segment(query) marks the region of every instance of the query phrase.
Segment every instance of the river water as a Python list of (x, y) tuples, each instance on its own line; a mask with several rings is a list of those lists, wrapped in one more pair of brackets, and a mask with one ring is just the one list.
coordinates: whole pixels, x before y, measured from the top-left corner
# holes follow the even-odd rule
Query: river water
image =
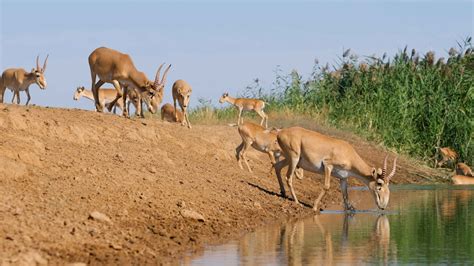
[(201, 253), (186, 256), (180, 263), (184, 265), (284, 265), (379, 264), (457, 264), (474, 265), (474, 186), (455, 186), (439, 185), (427, 186), (401, 185), (391, 187), (391, 196), (388, 210), (383, 213), (377, 210), (368, 191), (360, 188), (350, 189), (350, 198), (354, 206), (360, 210), (352, 214), (345, 214), (339, 206), (332, 206), (321, 214), (284, 224), (263, 227), (245, 235), (240, 239), (222, 245), (206, 247)]

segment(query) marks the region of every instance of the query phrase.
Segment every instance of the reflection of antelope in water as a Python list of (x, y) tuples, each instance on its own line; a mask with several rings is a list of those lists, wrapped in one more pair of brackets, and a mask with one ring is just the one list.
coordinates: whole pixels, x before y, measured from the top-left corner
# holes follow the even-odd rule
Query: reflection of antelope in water
[[(313, 221), (320, 230), (315, 230), (313, 226), (306, 221), (291, 222), (284, 225), (267, 228), (245, 235), (239, 243), (238, 251), (239, 257), (244, 259), (239, 262), (243, 265), (259, 265), (263, 255), (267, 264), (310, 265), (325, 265), (358, 263), (362, 260), (383, 264), (389, 264), (389, 248), (396, 249), (390, 241), (390, 225), (387, 216), (381, 215), (375, 221), (372, 232), (365, 240), (349, 239), (349, 228), (352, 223), (350, 218), (355, 214), (345, 213), (343, 217), (342, 230), (334, 229), (342, 225), (334, 220), (334, 216), (322, 215), (315, 215)], [(396, 262), (393, 257), (391, 262)]]
[[(346, 263), (351, 264), (355, 262), (359, 262), (363, 257), (366, 262), (372, 257), (371, 262), (380, 263), (379, 258), (383, 258), (383, 264), (388, 264), (390, 243), (390, 224), (387, 216), (383, 215), (378, 216), (375, 222), (371, 236), (366, 241), (356, 245), (353, 241), (349, 243), (349, 232), (350, 218), (354, 215), (346, 213), (344, 217), (341, 246), (338, 248), (333, 241), (330, 231), (326, 229), (320, 221), (320, 216), (314, 216), (314, 220), (324, 237), (325, 249), (325, 255), (321, 254), (316, 255), (312, 254), (310, 258), (318, 259), (320, 261), (308, 263), (313, 264), (329, 265), (337, 263)], [(338, 261), (334, 261), (334, 257), (338, 257)], [(324, 260), (319, 259), (324, 258)]]

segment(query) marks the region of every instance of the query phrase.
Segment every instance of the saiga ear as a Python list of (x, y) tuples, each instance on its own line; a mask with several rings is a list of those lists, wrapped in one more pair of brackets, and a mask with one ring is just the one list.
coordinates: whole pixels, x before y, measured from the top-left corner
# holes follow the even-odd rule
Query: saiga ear
[(378, 168), (372, 168), (372, 178), (373, 176), (374, 180), (377, 180), (383, 173), (382, 169)]

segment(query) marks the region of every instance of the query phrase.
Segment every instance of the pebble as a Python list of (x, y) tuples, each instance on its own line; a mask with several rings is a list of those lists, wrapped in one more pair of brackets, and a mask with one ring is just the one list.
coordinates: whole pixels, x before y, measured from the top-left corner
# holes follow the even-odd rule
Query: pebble
[(94, 211), (89, 214), (89, 219), (97, 220), (97, 221), (110, 223), (112, 222), (110, 218), (106, 215), (97, 211)]
[(108, 246), (114, 249), (115, 250), (122, 250), (122, 246), (118, 244), (112, 243)]
[(181, 210), (180, 213), (184, 218), (187, 218), (195, 220), (202, 222), (205, 222), (205, 220), (204, 216), (197, 212), (192, 210)]

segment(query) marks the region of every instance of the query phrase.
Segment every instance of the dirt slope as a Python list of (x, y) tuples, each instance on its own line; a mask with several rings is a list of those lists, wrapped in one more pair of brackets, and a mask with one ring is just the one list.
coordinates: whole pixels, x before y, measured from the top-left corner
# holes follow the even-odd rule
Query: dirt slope
[[(194, 126), (192, 130), (156, 120), (134, 120), (112, 115), (80, 110), (0, 105), (0, 264), (27, 262), (58, 264), (81, 262), (92, 264), (114, 263), (153, 264), (177, 259), (183, 252), (199, 248), (204, 244), (224, 241), (263, 224), (311, 214), (311, 209), (298, 207), (291, 201), (277, 196), (278, 185), (274, 176), (267, 178), (270, 163), (265, 155), (253, 151), (249, 156), (256, 171), (252, 174), (240, 169), (235, 162), (234, 149), (241, 142), (236, 129), (226, 126)], [(310, 205), (320, 191), (321, 177), (305, 173), (309, 178), (295, 182), (298, 195)], [(384, 152), (365, 143), (354, 143), (364, 159), (379, 165)], [(415, 167), (401, 160), (396, 182), (419, 182), (406, 171)], [(337, 183), (333, 182), (333, 197), (327, 200), (338, 203), (341, 199)], [(182, 217), (191, 209), (204, 217), (204, 221)], [(95, 211), (106, 214), (106, 221), (89, 217)]]

